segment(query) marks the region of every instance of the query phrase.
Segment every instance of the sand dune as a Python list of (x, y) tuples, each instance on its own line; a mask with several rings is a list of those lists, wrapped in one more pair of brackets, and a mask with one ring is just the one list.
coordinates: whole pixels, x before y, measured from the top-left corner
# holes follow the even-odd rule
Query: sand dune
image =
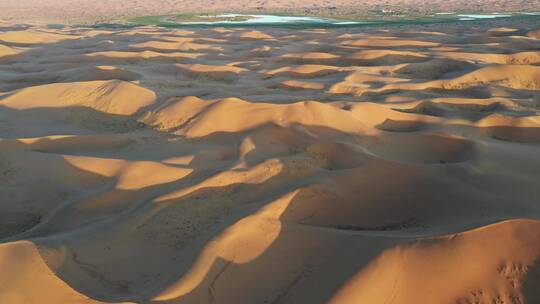
[(310, 63), (314, 63), (335, 62), (340, 56), (333, 54), (329, 53), (317, 52), (310, 52), (306, 53), (299, 53), (285, 54), (278, 59), (285, 61), (299, 64)]
[(496, 83), (503, 86), (517, 89), (540, 90), (540, 67), (530, 66), (508, 65), (502, 66), (485, 67), (460, 77), (447, 81), (443, 82), (443, 87), (455, 87), (470, 86), (489, 83)]
[(341, 68), (333, 66), (319, 65), (305, 64), (307, 65), (302, 65), (291, 67), (288, 66), (269, 71), (265, 74), (269, 77), (278, 76), (285, 76), (303, 78), (313, 78), (326, 75), (332, 74), (337, 72), (341, 70)]
[(47, 43), (55, 42), (60, 41), (66, 39), (76, 39), (80, 37), (73, 35), (64, 35), (60, 33), (54, 33), (43, 31), (8, 31), (0, 33), (0, 40), (4, 43), (16, 45), (27, 45)]
[(393, 65), (401, 63), (425, 61), (427, 56), (420, 53), (408, 51), (384, 50), (365, 50), (352, 54), (349, 58), (349, 60), (357, 64), (366, 65)]
[(189, 51), (212, 50), (220, 50), (220, 48), (211, 45), (189, 42), (193, 40), (192, 38), (183, 38), (187, 41), (179, 42), (168, 42), (152, 41), (135, 44), (131, 45), (131, 47), (136, 48), (150, 50), (164, 50), (185, 51)]
[(15, 49), (4, 45), (0, 45), (0, 58), (6, 56), (15, 55), (19, 52)]
[(225, 65), (217, 66), (212, 65), (196, 64), (175, 64), (179, 69), (188, 75), (195, 77), (206, 77), (214, 79), (233, 80), (238, 77), (238, 75), (247, 71), (246, 69), (238, 67)]
[[(450, 303), (457, 302), (471, 302), (488, 303), (494, 299), (502, 303), (509, 303), (522, 301), (515, 293), (518, 286), (524, 289), (533, 288), (539, 281), (534, 281), (527, 286), (520, 286), (519, 280), (528, 270), (527, 266), (537, 258), (538, 248), (526, 244), (538, 244), (538, 234), (534, 232), (538, 226), (538, 222), (530, 221), (508, 221), (477, 229), (458, 235), (454, 238), (445, 237), (396, 248), (385, 252), (371, 264), (367, 266), (366, 271), (352, 280), (330, 301), (336, 303), (355, 301), (382, 302), (390, 300), (396, 303), (409, 303), (415, 301), (418, 294), (425, 294), (425, 301)], [(444, 269), (435, 267), (431, 263), (445, 265)], [(453, 282), (460, 281), (460, 285), (448, 284), (448, 280)], [(492, 253), (487, 257), (482, 253), (488, 250)], [(449, 251), (454, 252), (450, 257), (443, 254)], [(378, 288), (365, 288), (368, 284)], [(444, 279), (439, 275), (444, 271)], [(505, 243), (504, 247), (495, 244)], [(455, 296), (460, 293), (464, 296)]]
[(320, 90), (324, 88), (326, 86), (322, 83), (312, 82), (305, 81), (291, 80), (286, 80), (282, 82), (281, 81), (280, 85), (282, 88), (295, 90), (296, 89), (307, 89)]
[(248, 31), (240, 34), (240, 38), (244, 40), (271, 40), (275, 38), (270, 35), (260, 31)]
[(490, 64), (490, 63), (501, 64), (519, 64), (532, 65), (540, 63), (540, 52), (521, 52), (513, 54), (490, 54), (492, 53), (484, 54), (472, 53), (452, 52), (443, 54), (449, 57), (459, 60), (467, 61), (469, 60), (478, 62), (478, 61)]
[[(366, 75), (360, 72), (350, 75), (342, 82), (335, 84), (332, 89), (332, 92), (339, 93), (360, 95), (371, 92), (380, 93), (387, 91), (402, 90), (411, 90), (413, 91), (435, 89), (454, 90), (458, 90), (492, 84), (502, 87), (535, 91), (540, 89), (540, 67), (525, 65), (494, 65), (480, 68), (454, 78), (426, 81), (427, 82), (409, 81), (403, 78)], [(422, 79), (433, 79), (441, 78), (463, 68), (467, 71), (470, 70), (471, 65), (464, 63), (456, 63), (452, 61), (445, 60), (422, 63), (411, 64), (401, 67), (394, 71), (397, 76), (404, 76)], [(378, 82), (381, 85), (373, 85)]]
[(147, 106), (155, 102), (155, 93), (127, 82), (114, 80), (110, 81), (98, 81), (71, 83), (53, 84), (25, 88), (15, 92), (2, 100), (0, 105), (13, 109), (22, 110), (36, 108), (63, 108), (71, 106), (81, 106), (91, 108), (105, 113), (125, 115), (130, 115)]
[[(23, 241), (0, 245), (0, 261), (3, 271), (2, 280), (3, 286), (9, 286), (9, 288), (3, 288), (0, 297), (1, 301), (7, 303), (36, 303), (42, 301), (45, 297), (49, 303), (57, 302), (74, 303), (100, 303), (76, 291), (71, 288), (54, 274), (44, 262), (40, 255), (38, 250), (32, 242)], [(28, 293), (27, 286), (34, 286), (31, 293)], [(23, 298), (20, 296), (26, 294)]]
[(135, 51), (111, 51), (97, 52), (86, 54), (84, 55), (91, 58), (94, 60), (103, 62), (105, 59), (109, 59), (108, 61), (119, 63), (119, 59), (123, 59), (126, 61), (140, 60), (151, 59), (159, 59), (163, 61), (167, 61), (176, 62), (183, 59), (190, 59), (197, 58), (203, 56), (203, 54), (199, 53), (174, 52), (170, 53), (164, 53), (146, 50), (141, 52)]
[(540, 137), (538, 40), (535, 22), (500, 25), (489, 22), (474, 29), (453, 24), (408, 27), (307, 30), (276, 28), (209, 28), (171, 29), (146, 27), (117, 29), (12, 27), (0, 31), (0, 269), (0, 303), (13, 303), (505, 303), (539, 303), (540, 265)]
[(540, 39), (540, 30), (536, 29), (538, 30), (533, 30), (528, 32), (527, 35), (528, 37), (536, 39)]
[(434, 42), (415, 40), (395, 39), (390, 37), (388, 38), (385, 37), (385, 39), (381, 38), (374, 38), (358, 40), (348, 41), (344, 41), (343, 44), (349, 46), (359, 47), (366, 46), (378, 48), (390, 47), (391, 48), (417, 47), (435, 47), (440, 45)]

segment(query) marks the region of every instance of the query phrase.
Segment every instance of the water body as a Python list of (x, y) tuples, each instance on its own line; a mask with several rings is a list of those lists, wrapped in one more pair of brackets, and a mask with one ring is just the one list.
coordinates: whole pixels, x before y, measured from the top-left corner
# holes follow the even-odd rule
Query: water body
[(485, 19), (505, 18), (511, 17), (514, 15), (508, 14), (501, 14), (496, 13), (492, 14), (460, 14), (456, 16), (460, 17), (459, 20), (464, 21), (472, 20)]
[(132, 19), (131, 22), (136, 23), (166, 26), (256, 26), (308, 26), (325, 26), (356, 25), (370, 23), (353, 20), (345, 20), (306, 16), (290, 16), (280, 15), (258, 14), (219, 14), (219, 15), (169, 16), (152, 16)]
[(130, 25), (154, 25), (166, 27), (215, 26), (233, 27), (244, 26), (248, 26), (252, 27), (261, 26), (296, 27), (308, 28), (313, 27), (350, 27), (376, 25), (424, 24), (435, 23), (487, 20), (498, 18), (539, 18), (538, 13), (530, 13), (504, 14), (500, 13), (484, 14), (468, 14), (452, 12), (438, 12), (431, 15), (419, 18), (415, 18), (404, 16), (395, 16), (378, 20), (372, 16), (369, 21), (357, 20), (348, 20), (306, 16), (293, 16), (262, 14), (229, 14), (205, 15), (152, 16), (142, 17), (130, 20)]
[[(235, 24), (239, 25), (268, 24), (284, 24), (307, 23), (336, 24), (358, 24), (361, 22), (353, 21), (342, 21), (324, 18), (303, 16), (302, 17), (296, 16), (261, 15), (261, 14), (248, 15), (240, 14), (220, 14), (222, 15), (210, 16), (207, 18), (229, 18), (233, 19), (236, 17), (245, 17), (250, 19), (244, 20), (235, 20), (213, 21), (203, 21), (179, 22), (179, 24), (194, 25), (228, 25)], [(200, 19), (205, 19), (202, 15)]]

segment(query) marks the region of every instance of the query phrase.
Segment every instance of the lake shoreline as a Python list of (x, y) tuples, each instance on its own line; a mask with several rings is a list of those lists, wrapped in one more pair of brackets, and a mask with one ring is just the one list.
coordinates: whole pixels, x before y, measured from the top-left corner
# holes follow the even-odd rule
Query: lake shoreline
[[(491, 16), (487, 14), (436, 13), (428, 17), (420, 18), (400, 18), (375, 20), (377, 19), (365, 20), (337, 19), (326, 18), (319, 16), (290, 16), (258, 14), (235, 14), (243, 16), (261, 16), (305, 18), (307, 21), (297, 22), (212, 22), (205, 23), (201, 22), (171, 22), (169, 18), (181, 15), (172, 15), (150, 16), (133, 18), (123, 22), (101, 23), (95, 24), (90, 27), (99, 28), (113, 28), (124, 27), (128, 28), (144, 26), (154, 26), (166, 28), (202, 28), (223, 27), (227, 28), (244, 27), (252, 27), (256, 28), (271, 27), (296, 29), (309, 28), (331, 28), (384, 27), (419, 26), (453, 25), (458, 26), (463, 24), (468, 25), (480, 26), (484, 25), (488, 26), (518, 23), (531, 24), (540, 24), (540, 13), (520, 13), (491, 15), (497, 17), (484, 17)], [(308, 21), (309, 17), (317, 21)], [(222, 14), (216, 14), (217, 17)], [(472, 16), (478, 16), (476, 19)]]

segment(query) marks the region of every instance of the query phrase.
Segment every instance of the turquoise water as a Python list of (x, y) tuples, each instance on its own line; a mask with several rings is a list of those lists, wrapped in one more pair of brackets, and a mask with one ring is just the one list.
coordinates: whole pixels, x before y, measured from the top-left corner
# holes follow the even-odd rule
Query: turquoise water
[[(216, 17), (221, 18), (248, 17), (252, 18), (244, 20), (207, 21), (172, 22), (179, 25), (213, 25), (217, 26), (236, 25), (283, 25), (306, 24), (339, 25), (354, 25), (376, 23), (381, 22), (376, 20), (371, 21), (341, 20), (326, 18), (303, 16), (288, 16), (261, 14), (223, 14), (219, 15), (213, 16), (207, 18)], [(452, 12), (440, 12), (434, 14), (433, 17), (443, 19), (464, 21), (512, 17), (512, 14), (501, 14), (497, 13), (487, 14), (459, 14)], [(205, 18), (203, 15), (201, 18)]]
[(470, 20), (487, 19), (504, 18), (511, 17), (514, 15), (508, 14), (501, 14), (495, 13), (493, 14), (458, 14), (459, 20), (464, 21)]
[(222, 15), (211, 16), (220, 18), (225, 17), (225, 18), (230, 17), (243, 17), (248, 16), (253, 18), (248, 20), (234, 21), (213, 21), (205, 22), (201, 21), (193, 22), (178, 22), (179, 24), (194, 25), (218, 25), (237, 24), (239, 25), (244, 24), (248, 25), (253, 24), (281, 24), (314, 22), (315, 23), (339, 23), (339, 21), (328, 19), (316, 17), (307, 17), (289, 16), (267, 15), (256, 14), (252, 15), (236, 14), (220, 14)]
[[(196, 16), (203, 20), (191, 21), (175, 21), (173, 16), (149, 16), (132, 19), (130, 23), (123, 25), (127, 26), (152, 25), (166, 27), (178, 27), (223, 26), (227, 27), (248, 26), (252, 27), (259, 26), (269, 26), (286, 27), (309, 28), (346, 27), (412, 24), (423, 24), (476, 21), (489, 20), (499, 18), (540, 18), (539, 12), (532, 12), (511, 14), (507, 13), (476, 14), (449, 12), (436, 12), (431, 15), (420, 18), (415, 18), (404, 16), (395, 16), (391, 19), (382, 19), (378, 20), (373, 18), (369, 20), (344, 20), (310, 16), (294, 16), (263, 14), (225, 14), (208, 16), (204, 15)], [(211, 19), (216, 17), (221, 18), (225, 18), (229, 17), (233, 20), (223, 20), (217, 21)], [(245, 20), (234, 20), (234, 17), (250, 17)], [(204, 18), (209, 18), (208, 22), (204, 21)], [(102, 27), (109, 27), (106, 24)]]
[[(214, 21), (207, 21), (209, 22), (201, 21), (179, 22), (174, 22), (175, 24), (182, 25), (213, 25), (217, 26), (238, 25), (283, 25), (306, 24), (344, 25), (364, 24), (367, 22), (345, 20), (341, 20), (317, 17), (303, 16), (285, 16), (279, 15), (257, 14), (222, 14), (218, 15), (205, 17), (206, 16), (198, 16), (201, 18), (223, 18), (246, 17), (251, 17), (247, 20), (236, 20)], [(167, 22), (171, 22), (168, 19)]]

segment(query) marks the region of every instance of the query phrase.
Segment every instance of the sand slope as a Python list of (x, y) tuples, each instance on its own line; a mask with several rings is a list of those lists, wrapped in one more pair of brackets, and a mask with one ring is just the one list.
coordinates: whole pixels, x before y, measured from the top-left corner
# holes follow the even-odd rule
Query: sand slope
[(448, 25), (426, 29), (415, 27), (311, 30), (198, 28), (187, 30), (152, 28), (112, 29), (66, 28), (55, 30), (30, 27), (1, 32), (0, 67), (0, 303), (344, 303), (538, 303), (540, 299), (540, 132), (538, 51), (540, 44), (533, 26), (465, 29)]
[(8, 97), (2, 100), (2, 105), (9, 108), (20, 110), (35, 108), (62, 108), (72, 106), (81, 106), (90, 108), (111, 114), (130, 115), (136, 112), (142, 108), (151, 104), (155, 101), (155, 94), (151, 91), (144, 89), (130, 83), (118, 81), (93, 81), (89, 82), (58, 84), (51, 84), (40, 86), (26, 88), (12, 94)]
[[(0, 263), (3, 269), (1, 289), (0, 290), (0, 301), (7, 303), (37, 303), (42, 302), (44, 298), (49, 303), (58, 303), (62, 302), (69, 303), (99, 303), (72, 289), (54, 274), (44, 262), (34, 244), (26, 241), (21, 241), (7, 244), (3, 244), (0, 248)], [(32, 292), (27, 291), (28, 286), (32, 286)]]

